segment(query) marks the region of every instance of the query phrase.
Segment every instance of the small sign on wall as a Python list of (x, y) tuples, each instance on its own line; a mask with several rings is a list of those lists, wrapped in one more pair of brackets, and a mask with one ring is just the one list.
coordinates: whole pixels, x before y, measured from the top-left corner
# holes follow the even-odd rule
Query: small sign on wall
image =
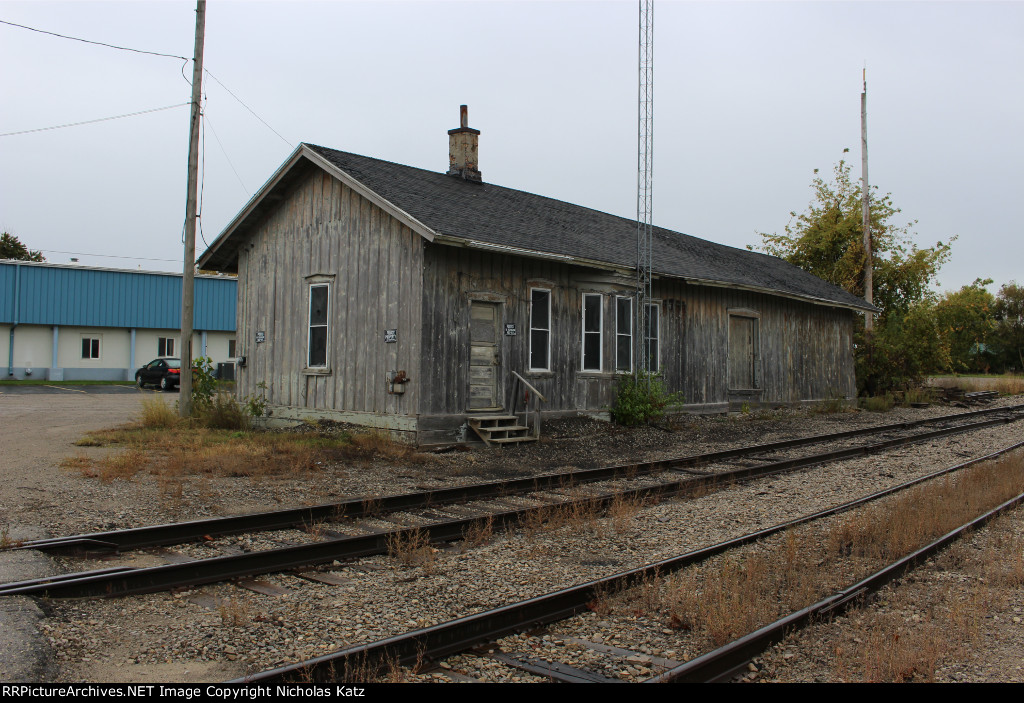
[(256, 343), (263, 343), (266, 339), (266, 335), (265, 331), (257, 331), (255, 339)]
[(384, 339), (385, 343), (397, 343), (397, 329), (386, 329), (384, 335)]
[(505, 336), (516, 336), (517, 334), (516, 327), (516, 323), (505, 323), (505, 330), (504, 332)]

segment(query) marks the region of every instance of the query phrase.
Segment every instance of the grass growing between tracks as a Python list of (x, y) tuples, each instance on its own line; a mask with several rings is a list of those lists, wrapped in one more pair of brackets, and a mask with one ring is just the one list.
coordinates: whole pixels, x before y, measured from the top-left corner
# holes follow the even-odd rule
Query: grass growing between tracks
[[(595, 602), (591, 608), (602, 614), (649, 620), (658, 626), (678, 631), (686, 641), (686, 652), (705, 651), (736, 639), (843, 588), (1024, 491), (1024, 456), (1020, 454), (971, 468), (954, 476), (936, 480), (850, 513), (796, 528), (757, 544), (717, 558), (665, 578), (653, 579), (640, 587)], [(927, 647), (915, 646), (918, 651), (926, 653)], [(927, 671), (927, 661), (920, 666)]]
[(129, 480), (141, 472), (152, 474), (162, 481), (193, 477), (247, 477), (255, 479), (281, 478), (290, 479), (309, 477), (332, 465), (365, 464), (377, 458), (410, 463), (422, 463), (430, 459), (410, 446), (394, 441), (385, 432), (336, 433), (316, 425), (307, 426), (303, 432), (219, 429), (207, 426), (200, 420), (180, 418), (173, 408), (158, 397), (144, 401), (138, 421), (115, 428), (90, 432), (75, 444), (84, 447), (114, 447), (121, 450), (103, 457), (93, 457), (83, 454), (65, 459), (61, 466), (107, 483), (117, 480)]
[(959, 665), (977, 652), (990, 650), (992, 641), (1000, 639), (1000, 620), (1011, 630), (1021, 627), (1010, 608), (1020, 601), (1020, 590), (1024, 583), (1024, 531), (1020, 517), (1008, 514), (970, 538), (953, 546), (921, 571), (906, 578), (898, 589), (889, 589), (874, 603), (850, 613), (833, 627), (821, 625), (808, 635), (816, 640), (823, 639), (822, 648), (828, 652), (827, 671), (818, 675), (839, 680), (876, 682), (933, 680), (944, 663), (951, 663), (953, 669), (972, 669)]

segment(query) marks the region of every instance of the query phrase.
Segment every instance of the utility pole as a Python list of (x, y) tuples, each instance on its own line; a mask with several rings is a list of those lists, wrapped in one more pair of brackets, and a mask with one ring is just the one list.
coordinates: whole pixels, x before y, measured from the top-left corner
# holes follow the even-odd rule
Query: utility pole
[[(862, 211), (863, 245), (865, 252), (864, 287), (864, 298), (869, 304), (873, 304), (873, 266), (872, 247), (870, 229), (870, 215), (868, 169), (867, 124), (866, 111), (866, 67), (863, 71), (863, 91), (861, 97), (862, 146)], [(874, 322), (872, 313), (868, 312), (865, 315), (865, 329), (869, 332), (873, 331)]]
[(652, 297), (652, 191), (653, 169), (653, 0), (639, 0), (639, 85), (638, 108), (638, 184), (637, 207), (637, 256), (635, 330), (634, 348), (636, 352), (635, 368), (639, 372), (650, 373), (651, 350), (648, 335), (648, 310)]
[(190, 127), (183, 273), (182, 288), (181, 335), (181, 368), (179, 410), (181, 417), (189, 417), (192, 412), (192, 376), (191, 371), (194, 298), (195, 240), (198, 179), (198, 147), (201, 112), (201, 96), (206, 0), (197, 0), (196, 22)]

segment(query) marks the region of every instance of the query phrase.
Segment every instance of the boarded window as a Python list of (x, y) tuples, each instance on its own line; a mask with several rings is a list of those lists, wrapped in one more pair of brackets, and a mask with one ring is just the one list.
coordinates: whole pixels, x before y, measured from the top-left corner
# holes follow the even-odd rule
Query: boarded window
[(584, 294), (583, 299), (583, 322), (582, 345), (583, 349), (582, 364), (583, 370), (592, 371), (602, 371), (602, 346), (601, 342), (602, 330), (602, 296), (598, 294)]
[(539, 289), (531, 289), (530, 337), (530, 370), (550, 370), (550, 361), (549, 357), (550, 345), (550, 291)]
[(82, 359), (100, 359), (100, 339), (94, 338), (82, 337)]
[(729, 322), (729, 387), (736, 390), (757, 388), (757, 333), (758, 318), (752, 317), (730, 315)]
[(633, 351), (632, 334), (632, 312), (633, 298), (616, 297), (616, 371), (625, 372), (631, 372), (633, 367), (632, 358)]
[(329, 285), (324, 284), (310, 286), (309, 301), (308, 368), (322, 368), (327, 366), (327, 361), (329, 306)]
[(174, 338), (158, 338), (158, 345), (157, 356), (174, 356), (175, 341)]
[(660, 307), (656, 304), (649, 304), (646, 309), (647, 313), (645, 342), (649, 360), (648, 369), (651, 373), (660, 373), (660, 349), (659, 345), (660, 327)]

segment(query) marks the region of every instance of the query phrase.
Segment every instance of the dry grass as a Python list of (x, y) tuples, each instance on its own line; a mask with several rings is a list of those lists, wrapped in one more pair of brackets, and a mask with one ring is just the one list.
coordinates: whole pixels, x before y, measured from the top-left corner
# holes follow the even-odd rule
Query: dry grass
[(947, 645), (942, 625), (930, 617), (922, 622), (908, 623), (904, 617), (896, 613), (887, 612), (866, 622), (862, 621), (854, 627), (854, 646), (841, 646), (836, 649), (835, 654), (837, 672), (843, 681), (860, 680), (868, 682), (934, 682), (936, 668), (941, 658), (950, 654), (951, 648)]
[(79, 446), (124, 447), (127, 451), (101, 459), (92, 459), (82, 454), (63, 461), (61, 466), (107, 482), (116, 479), (129, 479), (144, 469), (158, 477), (206, 476), (295, 479), (310, 476), (331, 465), (365, 462), (376, 459), (416, 464), (434, 460), (432, 456), (417, 452), (413, 447), (394, 441), (386, 433), (374, 432), (359, 435), (228, 430), (210, 428), (191, 421), (181, 421), (159, 397), (143, 400), (143, 413), (139, 422), (111, 429), (91, 432), (77, 442)]
[(328, 529), (327, 521), (321, 520), (319, 521), (315, 521), (310, 524), (304, 524), (302, 529), (315, 541), (320, 541), (326, 538)]
[(945, 660), (963, 661), (979, 646), (991, 614), (1015, 603), (1018, 590), (1024, 583), (1024, 538), (1014, 535), (1007, 521), (998, 521), (979, 537), (983, 543), (959, 544), (943, 555), (937, 565), (939, 574), (955, 574), (954, 578), (932, 578), (910, 585), (910, 593), (896, 593), (885, 607), (868, 608), (852, 613), (849, 619), (848, 636), (834, 651), (835, 670), (840, 680), (877, 682), (934, 681), (939, 665)]
[(621, 534), (631, 528), (633, 520), (640, 510), (643, 505), (643, 501), (638, 498), (627, 498), (620, 494), (613, 499), (606, 512), (611, 519), (614, 531)]
[(227, 627), (244, 627), (249, 625), (251, 621), (249, 606), (243, 601), (237, 600), (232, 597), (218, 605), (218, 611), (221, 617), (223, 625)]
[[(719, 646), (824, 597), (1024, 491), (1024, 457), (1018, 456), (967, 469), (953, 478), (938, 480), (905, 492), (896, 497), (829, 521), (795, 529), (738, 553), (732, 553), (620, 595), (615, 606), (630, 614), (652, 616), (674, 629), (691, 630), (711, 646)], [(922, 664), (901, 663), (902, 654), (884, 654), (883, 641), (886, 637), (898, 639), (904, 635), (890, 628), (873, 641), (880, 661), (871, 665), (876, 676), (927, 678), (935, 665), (927, 664), (936, 650), (926, 632), (912, 647), (924, 659)], [(1005, 550), (999, 550), (998, 567), (1004, 581), (1024, 583), (1024, 545), (1014, 543), (1010, 550), (1020, 559), (1004, 559)]]
[(0, 526), (0, 550), (13, 548), (21, 546), (23, 540), (15, 540), (10, 537), (10, 530), (9, 525)]
[(464, 542), (464, 546), (473, 547), (478, 547), (489, 543), (493, 536), (494, 530), (494, 524), (493, 516), (489, 516), (473, 522), (463, 531)]
[(1000, 376), (982, 376), (942, 377), (930, 379), (930, 385), (941, 388), (958, 388), (967, 392), (994, 390), (1003, 395), (1019, 395), (1024, 394), (1024, 375), (1007, 374)]
[(390, 534), (387, 541), (388, 555), (395, 559), (404, 566), (422, 566), (425, 572), (432, 572), (436, 563), (436, 551), (431, 547), (427, 533), (419, 528)]
[(164, 401), (161, 396), (153, 394), (145, 396), (142, 401), (142, 410), (140, 422), (143, 427), (152, 428), (173, 428), (180, 424), (182, 420), (176, 411)]
[(876, 396), (864, 397), (860, 399), (860, 407), (871, 412), (888, 412), (895, 404), (894, 396), (889, 392), (882, 396)]

